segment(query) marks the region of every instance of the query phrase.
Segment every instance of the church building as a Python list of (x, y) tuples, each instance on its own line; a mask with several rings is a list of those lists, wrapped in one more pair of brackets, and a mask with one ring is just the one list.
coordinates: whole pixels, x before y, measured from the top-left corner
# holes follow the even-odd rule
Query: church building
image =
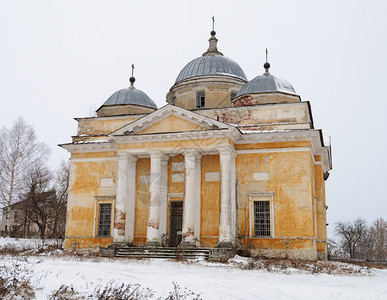
[(106, 100), (97, 111), (97, 117), (76, 118), (78, 129), (71, 143), (59, 145), (71, 153), (69, 188), (65, 242), (65, 249), (97, 249), (113, 245), (118, 247), (126, 245), (156, 247), (217, 248), (246, 249), (255, 255), (317, 260), (326, 258), (327, 250), (325, 182), (331, 169), (331, 147), (324, 144), (322, 130), (314, 128), (310, 102), (302, 100), (289, 82), (270, 73), (270, 63), (265, 63), (260, 75), (249, 81), (238, 64), (218, 51), (215, 31), (211, 31), (208, 50), (201, 56), (188, 63), (181, 71), (166, 96), (166, 105), (159, 109), (145, 92), (135, 88), (135, 77), (130, 77), (130, 87), (119, 90)]

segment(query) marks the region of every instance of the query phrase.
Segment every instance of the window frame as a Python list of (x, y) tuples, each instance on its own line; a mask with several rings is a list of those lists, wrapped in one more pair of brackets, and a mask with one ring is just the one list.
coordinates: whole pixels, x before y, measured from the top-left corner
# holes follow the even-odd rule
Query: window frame
[(205, 108), (205, 91), (203, 90), (201, 91), (197, 91), (196, 94), (196, 109), (200, 109)]
[[(113, 237), (112, 236), (112, 230), (113, 212), (112, 214), (113, 208), (113, 203), (111, 202), (102, 202), (102, 201), (97, 203), (97, 212), (96, 233), (96, 237), (107, 238)], [(108, 223), (109, 227), (108, 234), (106, 235), (100, 234), (101, 230), (100, 228), (101, 224), (100, 225), (101, 215), (101, 210), (103, 205), (109, 205), (110, 207), (110, 219)], [(107, 226), (107, 224), (103, 224), (103, 226)], [(105, 231), (107, 230), (103, 230), (101, 231)]]
[(235, 99), (237, 94), (237, 91), (231, 91), (230, 96), (231, 101)]
[(270, 221), (271, 217), (270, 210), (270, 201), (266, 200), (262, 201), (253, 201), (253, 223), (254, 221), (253, 228), (253, 236), (256, 237), (270, 237), (271, 235), (271, 226)]
[[(251, 238), (271, 238), (275, 236), (274, 217), (274, 210), (273, 199), (274, 193), (272, 192), (254, 192), (249, 194), (249, 234)], [(254, 202), (269, 202), (270, 223), (270, 235), (268, 236), (263, 236), (255, 235), (255, 229), (254, 227), (255, 223)]]

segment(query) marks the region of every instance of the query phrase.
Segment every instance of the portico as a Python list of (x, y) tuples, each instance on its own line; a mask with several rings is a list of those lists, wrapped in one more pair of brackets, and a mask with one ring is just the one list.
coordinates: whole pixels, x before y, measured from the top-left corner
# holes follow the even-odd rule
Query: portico
[(170, 226), (167, 222), (169, 209), (168, 196), (169, 178), (174, 181), (168, 174), (169, 157), (180, 155), (184, 157), (183, 188), (182, 192), (183, 207), (182, 230), (176, 234), (182, 235), (182, 245), (188, 247), (200, 246), (201, 190), (202, 181), (201, 160), (204, 155), (218, 156), (220, 164), (220, 174), (219, 179), (220, 191), (218, 200), (220, 209), (218, 243), (219, 247), (231, 247), (235, 242), (235, 224), (231, 223), (237, 217), (231, 215), (235, 212), (235, 196), (232, 198), (232, 188), (235, 184), (235, 150), (230, 146), (220, 145), (217, 150), (206, 151), (200, 148), (183, 149), (179, 151), (169, 152), (161, 148), (157, 151), (152, 151), (134, 154), (126, 152), (118, 152), (117, 193), (114, 214), (113, 242), (119, 244), (133, 244), (135, 235), (135, 223), (136, 183), (135, 181), (138, 157), (150, 159), (149, 190), (149, 197), (146, 236), (146, 245), (162, 245), (164, 237), (169, 235)]

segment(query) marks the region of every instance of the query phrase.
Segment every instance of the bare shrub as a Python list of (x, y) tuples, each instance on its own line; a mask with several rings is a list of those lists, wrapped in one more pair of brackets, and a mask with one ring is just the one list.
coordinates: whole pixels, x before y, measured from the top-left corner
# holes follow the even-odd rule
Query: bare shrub
[(167, 300), (182, 300), (189, 299), (196, 300), (200, 300), (200, 294), (196, 294), (192, 291), (187, 288), (184, 288), (182, 291), (179, 285), (175, 282), (172, 282), (174, 287), (172, 292), (170, 292), (167, 298), (164, 299)]
[(17, 262), (11, 267), (7, 266), (0, 266), (0, 298), (5, 300), (10, 299), (32, 299), (36, 296), (33, 288), (30, 283), (31, 277), (31, 270)]
[(64, 300), (62, 299), (71, 300), (77, 300), (86, 299), (81, 294), (74, 289), (72, 285), (71, 286), (65, 285), (61, 285), (57, 290), (52, 292), (52, 294), (47, 298), (50, 300)]
[(147, 288), (143, 288), (138, 284), (131, 284), (133, 283), (126, 284), (122, 283), (121, 285), (116, 285), (112, 282), (108, 282), (108, 284), (104, 286), (98, 286), (95, 290), (93, 295), (96, 299), (101, 300), (105, 299), (118, 300), (141, 300), (149, 299), (155, 295), (153, 291)]

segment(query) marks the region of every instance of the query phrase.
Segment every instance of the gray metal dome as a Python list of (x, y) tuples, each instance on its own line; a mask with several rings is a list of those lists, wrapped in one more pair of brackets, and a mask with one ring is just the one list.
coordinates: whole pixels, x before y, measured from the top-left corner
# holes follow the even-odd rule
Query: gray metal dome
[(186, 65), (181, 71), (177, 77), (175, 83), (179, 82), (186, 79), (200, 76), (213, 75), (220, 75), (236, 77), (247, 81), (246, 76), (241, 67), (235, 62), (231, 59), (222, 55), (204, 55), (193, 60)]
[(104, 102), (102, 106), (115, 105), (121, 105), (130, 104), (148, 107), (157, 109), (157, 107), (155, 103), (142, 91), (134, 88), (129, 88), (125, 89), (122, 89), (118, 91), (117, 91), (112, 95)]
[(290, 83), (286, 79), (278, 78), (268, 73), (266, 73), (256, 77), (250, 81), (245, 84), (239, 91), (236, 96), (237, 97), (246, 94), (252, 94), (272, 92), (280, 92), (289, 94), (298, 95)]

